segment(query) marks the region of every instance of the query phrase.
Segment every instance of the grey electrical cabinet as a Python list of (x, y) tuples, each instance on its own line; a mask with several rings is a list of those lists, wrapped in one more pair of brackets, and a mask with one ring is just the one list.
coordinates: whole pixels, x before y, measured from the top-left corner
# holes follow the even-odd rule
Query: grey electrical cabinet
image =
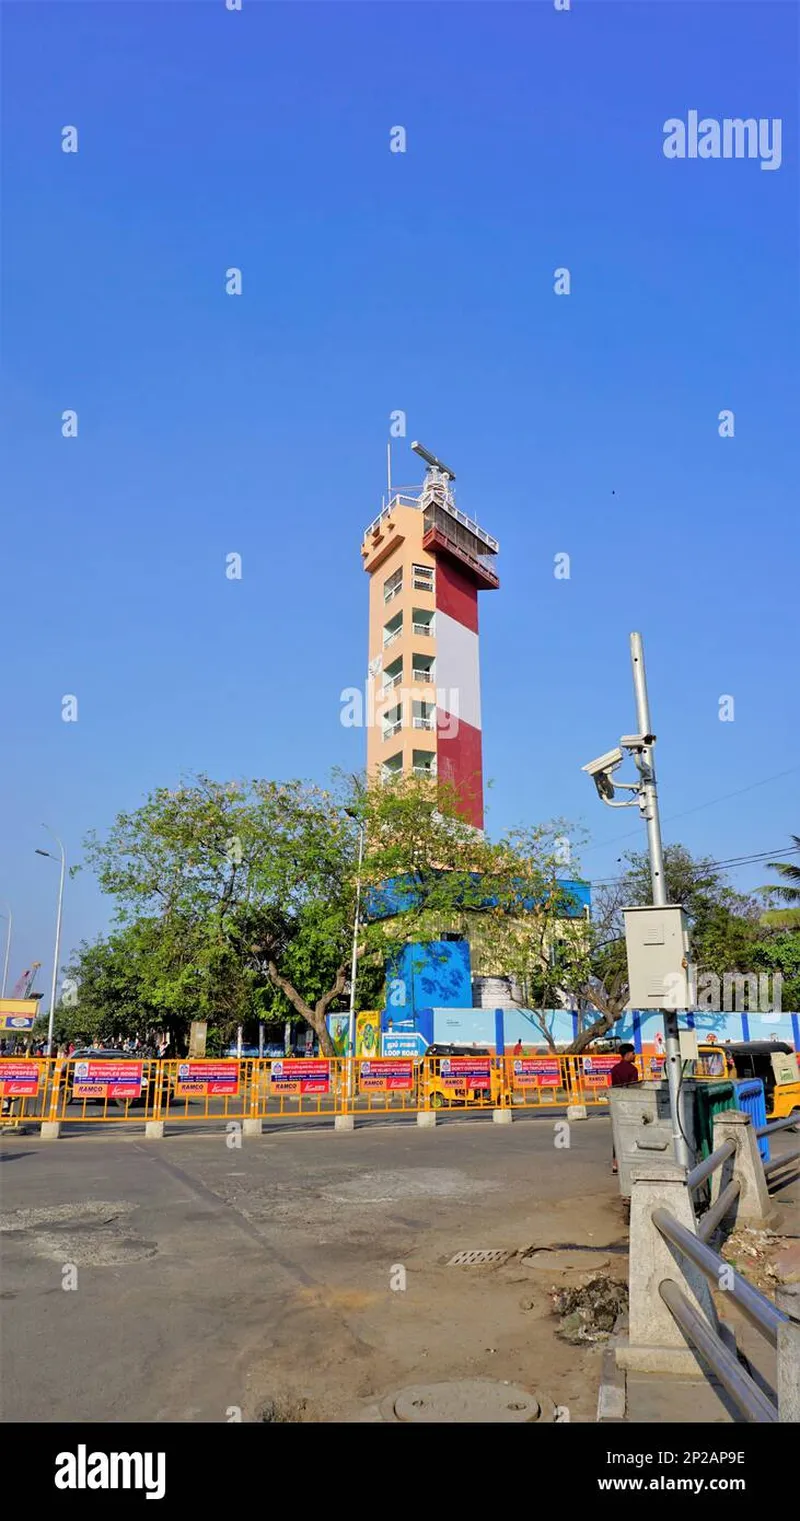
[(687, 918), (680, 905), (659, 906), (648, 905), (623, 908), (629, 987), (628, 1008), (640, 1009), (686, 1010), (691, 1007), (689, 979), (690, 953)]

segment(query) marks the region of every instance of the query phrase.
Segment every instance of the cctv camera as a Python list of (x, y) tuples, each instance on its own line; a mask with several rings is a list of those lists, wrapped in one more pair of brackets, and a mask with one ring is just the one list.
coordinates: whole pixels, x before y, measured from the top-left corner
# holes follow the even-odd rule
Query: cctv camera
[(624, 749), (633, 750), (640, 750), (654, 743), (656, 736), (652, 734), (643, 735), (637, 734), (622, 736), (620, 744)]
[(615, 769), (622, 763), (623, 757), (621, 748), (615, 748), (582, 767), (584, 771), (594, 778), (598, 776), (609, 772)]
[(608, 772), (599, 772), (594, 775), (593, 780), (600, 798), (604, 800), (610, 800), (614, 798), (615, 794), (615, 789)]

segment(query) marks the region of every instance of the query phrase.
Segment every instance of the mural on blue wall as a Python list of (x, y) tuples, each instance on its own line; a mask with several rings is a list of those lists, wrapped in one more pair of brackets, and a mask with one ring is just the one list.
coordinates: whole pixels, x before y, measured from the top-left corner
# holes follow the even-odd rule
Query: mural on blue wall
[(470, 948), (466, 939), (406, 945), (387, 967), (386, 988), (386, 1003), (388, 1007), (411, 1014), (418, 1008), (443, 1007), (464, 1007), (472, 1004)]

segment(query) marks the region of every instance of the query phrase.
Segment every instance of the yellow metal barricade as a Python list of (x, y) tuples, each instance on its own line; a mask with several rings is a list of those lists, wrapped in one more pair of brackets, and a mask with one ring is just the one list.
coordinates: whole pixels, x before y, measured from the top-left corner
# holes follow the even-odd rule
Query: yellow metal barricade
[(43, 1115), (48, 1085), (48, 1070), (51, 1065), (46, 1059), (23, 1057), (7, 1058), (0, 1058), (0, 1128), (9, 1131), (26, 1127), (33, 1122), (40, 1123)]
[(50, 1122), (67, 1123), (109, 1123), (118, 1124), (133, 1120), (140, 1126), (155, 1116), (163, 1064), (152, 1058), (132, 1057), (118, 1060), (58, 1058), (49, 1063), (47, 1090), (42, 1118)]
[[(311, 1057), (268, 1059), (150, 1059), (0, 1058), (0, 1098), (3, 1107), (2, 1128), (9, 1131), (45, 1121), (70, 1124), (134, 1124), (141, 1128), (146, 1122), (221, 1124), (234, 1120), (279, 1120), (308, 1117), (415, 1113), (420, 1110), (476, 1111), (503, 1108), (534, 1110), (579, 1104), (606, 1106), (614, 1055), (597, 1057), (588, 1052), (579, 1056), (545, 1054), (370, 1058)], [(636, 1058), (640, 1076), (644, 1076), (641, 1058)]]
[(195, 1123), (240, 1121), (250, 1115), (250, 1090), (254, 1060), (227, 1058), (173, 1059), (159, 1062), (160, 1073), (153, 1093), (154, 1107), (148, 1118), (163, 1120), (166, 1124)]
[(485, 1055), (427, 1057), (419, 1062), (419, 1107), (423, 1109), (466, 1109), (477, 1110), (503, 1107), (505, 1103), (505, 1077), (502, 1059)]
[(346, 1060), (334, 1057), (286, 1058), (262, 1059), (257, 1062), (258, 1117), (269, 1120), (330, 1115), (346, 1111)]
[(420, 1105), (418, 1064), (412, 1056), (348, 1060), (344, 1093), (343, 1111), (357, 1114), (377, 1114), (416, 1113)]

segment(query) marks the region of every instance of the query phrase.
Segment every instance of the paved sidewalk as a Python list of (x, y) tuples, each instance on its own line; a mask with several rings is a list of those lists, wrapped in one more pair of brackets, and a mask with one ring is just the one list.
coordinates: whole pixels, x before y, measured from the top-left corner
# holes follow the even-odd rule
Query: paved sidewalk
[[(629, 1373), (626, 1378), (626, 1421), (645, 1423), (742, 1423), (743, 1417), (732, 1405), (726, 1392), (710, 1376), (693, 1379), (679, 1379), (653, 1374)], [(718, 1307), (736, 1331), (737, 1346), (749, 1362), (752, 1376), (774, 1396), (776, 1371), (774, 1351), (753, 1326), (729, 1303), (722, 1304), (723, 1296), (717, 1296)], [(777, 1217), (773, 1229), (790, 1238), (800, 1238), (800, 1170), (792, 1181), (773, 1195)], [(792, 1149), (798, 1144), (798, 1136), (786, 1132), (773, 1140), (773, 1156)]]

